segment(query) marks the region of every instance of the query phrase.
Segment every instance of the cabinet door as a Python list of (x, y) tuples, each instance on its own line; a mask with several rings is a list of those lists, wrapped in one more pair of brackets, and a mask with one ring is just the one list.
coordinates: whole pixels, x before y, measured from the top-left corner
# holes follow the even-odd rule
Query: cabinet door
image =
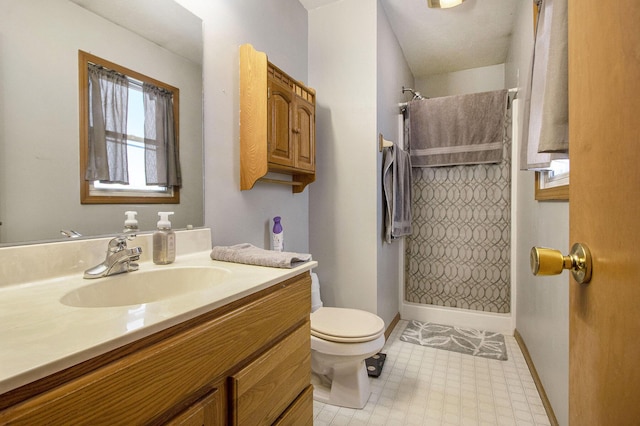
[(223, 400), (218, 389), (215, 389), (167, 423), (167, 426), (208, 426), (223, 425), (225, 422), (223, 415), (224, 411), (221, 406)]
[(232, 425), (236, 426), (251, 425), (271, 425), (287, 408), (310, 383), (311, 368), (310, 353), (310, 325), (308, 321), (253, 362), (231, 377), (231, 413)]
[(295, 160), (294, 155), (292, 132), (293, 124), (293, 95), (290, 87), (272, 78), (268, 78), (267, 126), (267, 147), (268, 162), (288, 167), (294, 167)]
[(313, 426), (313, 386), (309, 385), (287, 409), (273, 424), (273, 426)]
[(313, 172), (315, 171), (315, 108), (313, 104), (301, 97), (296, 96), (295, 103), (295, 114), (294, 137), (296, 144), (296, 160), (295, 165), (297, 169)]

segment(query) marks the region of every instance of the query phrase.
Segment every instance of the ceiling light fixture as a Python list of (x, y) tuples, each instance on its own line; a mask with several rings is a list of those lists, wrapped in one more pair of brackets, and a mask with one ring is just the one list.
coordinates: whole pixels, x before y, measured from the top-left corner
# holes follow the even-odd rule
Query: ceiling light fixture
[(433, 8), (449, 8), (457, 6), (463, 3), (466, 0), (427, 0), (428, 4), (428, 7)]

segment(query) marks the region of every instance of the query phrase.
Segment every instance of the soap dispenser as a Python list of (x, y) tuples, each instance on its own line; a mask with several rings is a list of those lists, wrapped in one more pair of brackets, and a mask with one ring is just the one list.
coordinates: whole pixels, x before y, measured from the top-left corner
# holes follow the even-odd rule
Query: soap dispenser
[(138, 232), (139, 228), (138, 226), (138, 222), (136, 218), (137, 212), (135, 211), (127, 211), (126, 210), (125, 215), (127, 218), (124, 223), (124, 227), (123, 232), (126, 233), (134, 233)]
[(153, 235), (153, 263), (162, 265), (172, 263), (175, 259), (176, 250), (175, 239), (175, 234), (171, 227), (171, 223), (168, 218), (169, 216), (174, 214), (174, 212), (158, 212), (160, 219), (157, 223), (157, 229)]

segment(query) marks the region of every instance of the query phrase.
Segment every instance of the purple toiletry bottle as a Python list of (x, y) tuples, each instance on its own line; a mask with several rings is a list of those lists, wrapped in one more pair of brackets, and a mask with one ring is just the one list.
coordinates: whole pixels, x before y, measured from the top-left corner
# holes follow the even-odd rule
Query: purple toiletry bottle
[(284, 238), (283, 229), (281, 223), (281, 216), (277, 216), (273, 218), (274, 223), (272, 231), (272, 249), (275, 251), (283, 251), (284, 247)]

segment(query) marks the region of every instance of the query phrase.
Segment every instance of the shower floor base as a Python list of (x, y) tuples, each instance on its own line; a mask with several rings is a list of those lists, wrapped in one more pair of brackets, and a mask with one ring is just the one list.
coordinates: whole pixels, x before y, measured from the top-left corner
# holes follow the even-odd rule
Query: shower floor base
[(423, 322), (430, 322), (461, 327), (466, 327), (478, 329), (489, 330), (512, 336), (515, 328), (511, 314), (501, 314), (455, 308), (450, 308), (431, 305), (427, 305), (404, 302), (401, 307), (400, 316), (404, 319), (412, 319)]

